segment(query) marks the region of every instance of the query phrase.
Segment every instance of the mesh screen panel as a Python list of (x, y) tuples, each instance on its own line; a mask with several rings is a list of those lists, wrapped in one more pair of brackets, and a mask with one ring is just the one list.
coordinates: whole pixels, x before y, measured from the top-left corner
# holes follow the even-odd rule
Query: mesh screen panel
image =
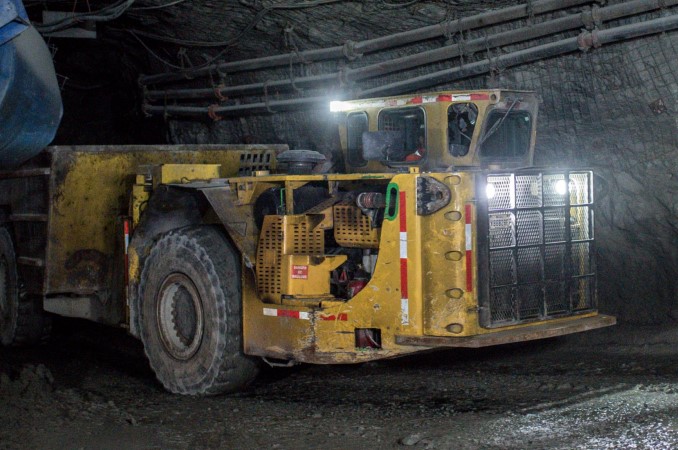
[(515, 222), (514, 213), (497, 213), (489, 215), (489, 229), (490, 246), (493, 248), (507, 247), (515, 245), (515, 231), (514, 227)]
[(485, 248), (487, 277), (483, 278), (489, 283), (489, 289), (481, 292), (481, 305), (489, 309), (489, 314), (484, 314), (484, 326), (500, 326), (572, 314), (594, 308), (595, 293), (595, 269), (593, 240), (592, 175), (589, 171), (557, 172), (528, 171), (505, 174), (490, 174), (483, 180), (485, 184), (478, 187), (478, 192), (486, 194), (487, 200), (479, 202), (479, 214), (486, 214), (486, 238), (483, 242)]
[(491, 196), (488, 201), (489, 210), (500, 210), (514, 208), (513, 189), (510, 188), (513, 184), (513, 175), (503, 175), (501, 176), (488, 176), (487, 181), (487, 185), (492, 187), (493, 194), (487, 197)]
[(338, 244), (345, 247), (358, 248), (379, 248), (380, 229), (372, 227), (370, 218), (364, 214), (359, 208), (353, 205), (340, 204), (334, 206), (333, 210), (334, 232), (335, 239)]

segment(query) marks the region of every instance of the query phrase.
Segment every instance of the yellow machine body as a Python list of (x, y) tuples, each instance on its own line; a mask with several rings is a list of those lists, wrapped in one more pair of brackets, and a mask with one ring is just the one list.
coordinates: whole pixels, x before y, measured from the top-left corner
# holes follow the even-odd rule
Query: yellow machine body
[[(533, 93), (496, 90), (464, 92), (448, 92), (341, 103), (336, 105), (346, 170), (341, 174), (277, 174), (275, 157), (286, 146), (55, 147), (5, 178), (16, 180), (7, 192), (18, 192), (7, 200), (14, 214), (20, 269), (32, 292), (44, 296), (46, 311), (129, 327), (131, 333), (139, 337), (138, 294), (144, 263), (153, 244), (164, 233), (190, 225), (218, 225), (241, 255), (243, 351), (247, 355), (310, 363), (350, 363), (392, 357), (440, 347), (478, 347), (561, 335), (611, 325), (615, 318), (598, 314), (595, 305), (592, 174), (586, 171), (543, 171), (516, 169), (531, 166), (536, 129), (537, 98)], [(26, 206), (31, 191), (47, 195)]]
[[(616, 319), (596, 312), (592, 259), (592, 181), (588, 173), (515, 172), (512, 167), (531, 167), (536, 133), (537, 98), (531, 92), (491, 91), (448, 92), (347, 102), (332, 105), (340, 120), (340, 134), (348, 175), (292, 175), (230, 180), (241, 205), (255, 203), (257, 193), (277, 185), (285, 195), (285, 214), (293, 214), (294, 191), (308, 184), (324, 186), (331, 197), (302, 215), (268, 216), (264, 222), (253, 267), (243, 269), (244, 352), (258, 356), (315, 363), (347, 363), (395, 356), (438, 347), (477, 347), (549, 337), (612, 325)], [(337, 254), (337, 248), (362, 249), (374, 265), (368, 280), (354, 297), (325, 295), (330, 277), (337, 284), (336, 266), (345, 262), (333, 261), (322, 267), (305, 261), (322, 261)], [(424, 156), (411, 162), (401, 155), (399, 160), (390, 160), (386, 149), (383, 158), (368, 156), (364, 134), (398, 131), (398, 127), (418, 133)], [(372, 217), (340, 193), (371, 191), (386, 192), (385, 218), (376, 226)], [(525, 137), (518, 142), (507, 134), (499, 139), (522, 146), (522, 152), (509, 158), (496, 157), (497, 134), (504, 120)], [(435, 212), (425, 211), (425, 186), (435, 182), (444, 186), (433, 197), (447, 190), (449, 197)], [(542, 305), (518, 307), (512, 318), (503, 317), (507, 303), (534, 302), (534, 289), (543, 291)], [(572, 185), (566, 194), (554, 200), (552, 187), (561, 177)], [(516, 237), (506, 251), (498, 241), (510, 227)], [(272, 246), (285, 258), (303, 258), (303, 263), (296, 264), (269, 257)], [(302, 228), (278, 227), (286, 219), (305, 224)], [(487, 198), (487, 185), (502, 189), (494, 200)], [(332, 256), (321, 253), (328, 239), (333, 241)], [(508, 289), (498, 279), (514, 273)], [(513, 252), (507, 268), (500, 267), (508, 251)], [(521, 200), (526, 188), (534, 203)], [(563, 268), (559, 275), (550, 273), (560, 262)], [(529, 279), (533, 271), (540, 272), (541, 280)], [(576, 227), (588, 230), (581, 236), (575, 236)], [(506, 191), (503, 181), (509, 180), (512, 192)], [(501, 197), (514, 204), (502, 207)], [(583, 248), (585, 256), (571, 256)], [(461, 138), (455, 127), (465, 127)], [(352, 138), (351, 125), (359, 125)], [(556, 228), (564, 236), (553, 238)], [(528, 228), (540, 223), (541, 231)], [(572, 224), (568, 232), (564, 215)], [(509, 288), (514, 300), (504, 295)], [(409, 128), (405, 121), (417, 119)], [(352, 149), (363, 153), (357, 159)], [(354, 138), (363, 133), (362, 143)], [(534, 257), (539, 250), (546, 256)]]
[[(372, 277), (362, 290), (349, 300), (325, 295), (333, 263), (323, 267), (306, 264), (312, 258), (323, 259), (318, 242), (310, 237), (296, 251), (306, 276), (300, 277), (298, 265), (283, 263), (275, 274), (268, 273), (275, 261), (259, 251), (253, 271), (243, 267), (243, 308), (245, 353), (266, 357), (315, 363), (348, 363), (396, 356), (436, 347), (475, 347), (555, 336), (614, 324), (614, 318), (600, 315), (588, 306), (568, 317), (557, 317), (494, 328), (481, 327), (478, 290), (483, 281), (478, 279), (475, 173), (467, 172), (435, 173), (424, 174), (445, 184), (452, 192), (450, 204), (434, 214), (423, 216), (417, 214), (416, 179), (424, 175), (416, 172), (390, 175), (388, 182), (398, 196), (397, 213), (392, 220), (384, 220), (380, 230), (379, 251)], [(291, 248), (300, 243), (298, 232), (276, 230), (282, 248)], [(357, 345), (356, 331), (366, 330), (379, 337), (378, 346), (364, 347)], [(314, 176), (289, 176), (293, 181), (336, 183), (339, 177), (346, 181), (346, 176)], [(293, 290), (281, 290), (267, 279), (279, 280), (280, 286), (295, 286)], [(271, 222), (265, 221), (261, 235), (271, 232)], [(358, 182), (370, 176), (353, 175), (353, 182)], [(313, 230), (303, 229), (306, 236), (313, 234)], [(301, 216), (288, 216), (299, 222)]]
[(285, 150), (287, 146), (178, 146), (60, 146), (50, 147), (15, 171), (6, 173), (2, 177), (16, 240), (18, 269), (29, 293), (44, 296), (44, 308), (50, 312), (118, 325), (126, 322), (125, 291), (125, 244), (124, 221), (129, 217), (127, 239), (142, 215), (153, 191), (163, 184), (231, 177), (275, 168), (275, 153)]

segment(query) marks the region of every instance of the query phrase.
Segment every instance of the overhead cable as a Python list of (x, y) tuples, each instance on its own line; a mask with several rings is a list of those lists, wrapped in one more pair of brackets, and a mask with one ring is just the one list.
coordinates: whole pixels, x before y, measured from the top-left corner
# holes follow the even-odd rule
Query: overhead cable
[[(581, 50), (581, 42), (590, 40), (598, 46), (674, 30), (678, 29), (678, 14), (602, 30), (584, 31), (579, 36), (515, 51), (495, 57), (504, 68), (513, 67)], [(493, 61), (487, 59), (473, 62), (461, 67), (455, 67), (388, 84), (380, 85), (361, 91), (359, 97), (366, 98), (375, 96), (394, 95), (399, 93), (415, 91), (427, 87), (488, 73), (493, 65)], [(212, 108), (212, 112), (219, 115), (265, 112), (273, 107), (277, 111), (325, 105), (328, 100), (326, 95), (276, 100), (246, 104), (220, 105)], [(167, 116), (198, 116), (207, 114), (207, 106), (156, 105), (144, 105), (144, 111), (148, 114), (163, 114)]]
[[(390, 35), (353, 43), (351, 52), (347, 52), (347, 47), (342, 45), (326, 48), (300, 51), (298, 55), (294, 52), (290, 53), (238, 61), (224, 62), (197, 69), (175, 73), (163, 73), (151, 75), (144, 75), (140, 77), (140, 83), (144, 85), (192, 79), (202, 76), (208, 76), (215, 70), (226, 73), (270, 68), (289, 65), (290, 61), (294, 63), (307, 61), (312, 62), (344, 58), (348, 54), (365, 54), (414, 43), (442, 36), (445, 30), (439, 24), (435, 24)], [(460, 28), (466, 30), (474, 28), (483, 27), (525, 17), (527, 10), (526, 5), (517, 5), (502, 9), (483, 13), (467, 17), (450, 24), (448, 28), (456, 32)], [(535, 14), (540, 14), (590, 3), (594, 0), (537, 0), (532, 3)], [(215, 62), (222, 52), (213, 58)]]
[(68, 16), (62, 19), (51, 22), (39, 24), (34, 24), (35, 28), (41, 33), (48, 33), (63, 30), (74, 26), (85, 21), (104, 22), (114, 20), (121, 16), (136, 0), (121, 0), (114, 4), (93, 12), (75, 13)]

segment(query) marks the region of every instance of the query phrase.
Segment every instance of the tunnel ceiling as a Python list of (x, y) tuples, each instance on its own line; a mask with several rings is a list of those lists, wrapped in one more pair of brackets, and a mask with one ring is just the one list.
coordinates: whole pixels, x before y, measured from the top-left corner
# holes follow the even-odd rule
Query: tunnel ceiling
[[(30, 17), (39, 22), (42, 9), (85, 12), (113, 6), (118, 18), (97, 23), (97, 39), (50, 38), (67, 110), (57, 143), (278, 143), (335, 154), (338, 146), (334, 118), (326, 111), (329, 99), (358, 97), (395, 83), (400, 93), (491, 87), (535, 90), (541, 97), (536, 155), (537, 164), (570, 167), (591, 167), (596, 173), (596, 222), (600, 303), (602, 310), (620, 315), (621, 321), (662, 322), (678, 320), (678, 212), (676, 99), (678, 94), (678, 39), (675, 31), (678, 14), (675, 0), (589, 1), (544, 13), (539, 11), (546, 1), (356, 1), (160, 0), (111, 2), (27, 2)], [(455, 56), (401, 67), (355, 81), (345, 74), (441, 48), (456, 49)], [(359, 43), (424, 27), (437, 32), (437, 36), (372, 52), (361, 52)], [(480, 21), (473, 27), (464, 26), (471, 17), (521, 6), (521, 16), (491, 24)], [(251, 70), (233, 70), (238, 61), (286, 54), (278, 65)], [(573, 17), (583, 18), (581, 25), (528, 38), (532, 33)], [(339, 57), (314, 61), (307, 52), (325, 48), (340, 48)], [(582, 40), (560, 52), (538, 53), (540, 47), (578, 39)], [(204, 91), (198, 98), (175, 98), (176, 91)], [(524, 39), (494, 42), (502, 32)], [(327, 77), (326, 82), (303, 84), (314, 77)], [(279, 106), (289, 100), (302, 103), (293, 107)], [(410, 80), (424, 77), (426, 83), (408, 84)], [(196, 108), (189, 114), (181, 113), (183, 107)], [(306, 102), (307, 98), (321, 98), (320, 102)], [(629, 29), (646, 31), (633, 36)]]

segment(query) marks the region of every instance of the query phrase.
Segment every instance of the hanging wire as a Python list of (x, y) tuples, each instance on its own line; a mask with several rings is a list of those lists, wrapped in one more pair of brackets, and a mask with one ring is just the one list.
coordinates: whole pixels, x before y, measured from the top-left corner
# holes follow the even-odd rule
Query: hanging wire
[[(140, 38), (139, 38), (135, 32), (131, 30), (127, 30), (142, 46), (149, 54), (159, 61), (168, 66), (175, 69), (180, 70), (184, 70), (184, 67), (176, 65), (168, 61), (157, 54)], [(201, 65), (196, 67), (202, 67)]]
[[(217, 47), (228, 47), (237, 44), (242, 38), (246, 34), (254, 28), (270, 11), (277, 10), (287, 10), (307, 8), (328, 4), (348, 1), (346, 0), (318, 0), (311, 2), (307, 2), (296, 4), (273, 4), (264, 6), (245, 27), (233, 37), (223, 41), (207, 41), (189, 40), (159, 35), (139, 30), (132, 30), (137, 34), (157, 41), (166, 42), (189, 47), (202, 47), (206, 48)], [(220, 53), (215, 59), (222, 55)], [(243, 4), (250, 6), (248, 3)]]
[(178, 4), (183, 3), (188, 0), (177, 0), (164, 4), (152, 6), (130, 8), (129, 11), (138, 11), (153, 10), (162, 9), (173, 6)]
[(39, 24), (34, 24), (35, 28), (41, 33), (48, 33), (63, 30), (74, 26), (84, 21), (104, 22), (114, 20), (127, 11), (136, 0), (122, 0), (114, 4), (93, 12), (80, 13), (74, 14), (62, 19), (47, 23)]
[[(292, 4), (277, 4), (264, 6), (246, 26), (235, 36), (225, 41), (215, 42), (211, 42), (188, 40), (158, 35), (144, 31), (131, 29), (125, 29), (109, 28), (110, 30), (120, 32), (127, 32), (133, 35), (153, 57), (172, 68), (184, 70), (184, 68), (171, 63), (150, 50), (147, 44), (142, 41), (139, 36), (163, 42), (167, 42), (186, 47), (201, 47), (205, 48), (220, 47), (229, 47), (239, 42), (245, 34), (246, 34), (258, 24), (269, 11), (276, 10), (299, 9), (313, 7), (328, 4), (342, 2), (348, 0), (316, 0), (316, 1)], [(192, 69), (202, 69), (211, 65), (225, 54), (228, 49), (223, 49), (205, 62), (199, 65), (192, 67)], [(248, 6), (253, 6), (243, 1), (242, 3)]]
[(392, 3), (385, 1), (387, 0), (382, 0), (382, 6), (388, 9), (394, 9), (407, 7), (415, 4), (419, 2), (419, 0), (413, 0), (402, 3)]

